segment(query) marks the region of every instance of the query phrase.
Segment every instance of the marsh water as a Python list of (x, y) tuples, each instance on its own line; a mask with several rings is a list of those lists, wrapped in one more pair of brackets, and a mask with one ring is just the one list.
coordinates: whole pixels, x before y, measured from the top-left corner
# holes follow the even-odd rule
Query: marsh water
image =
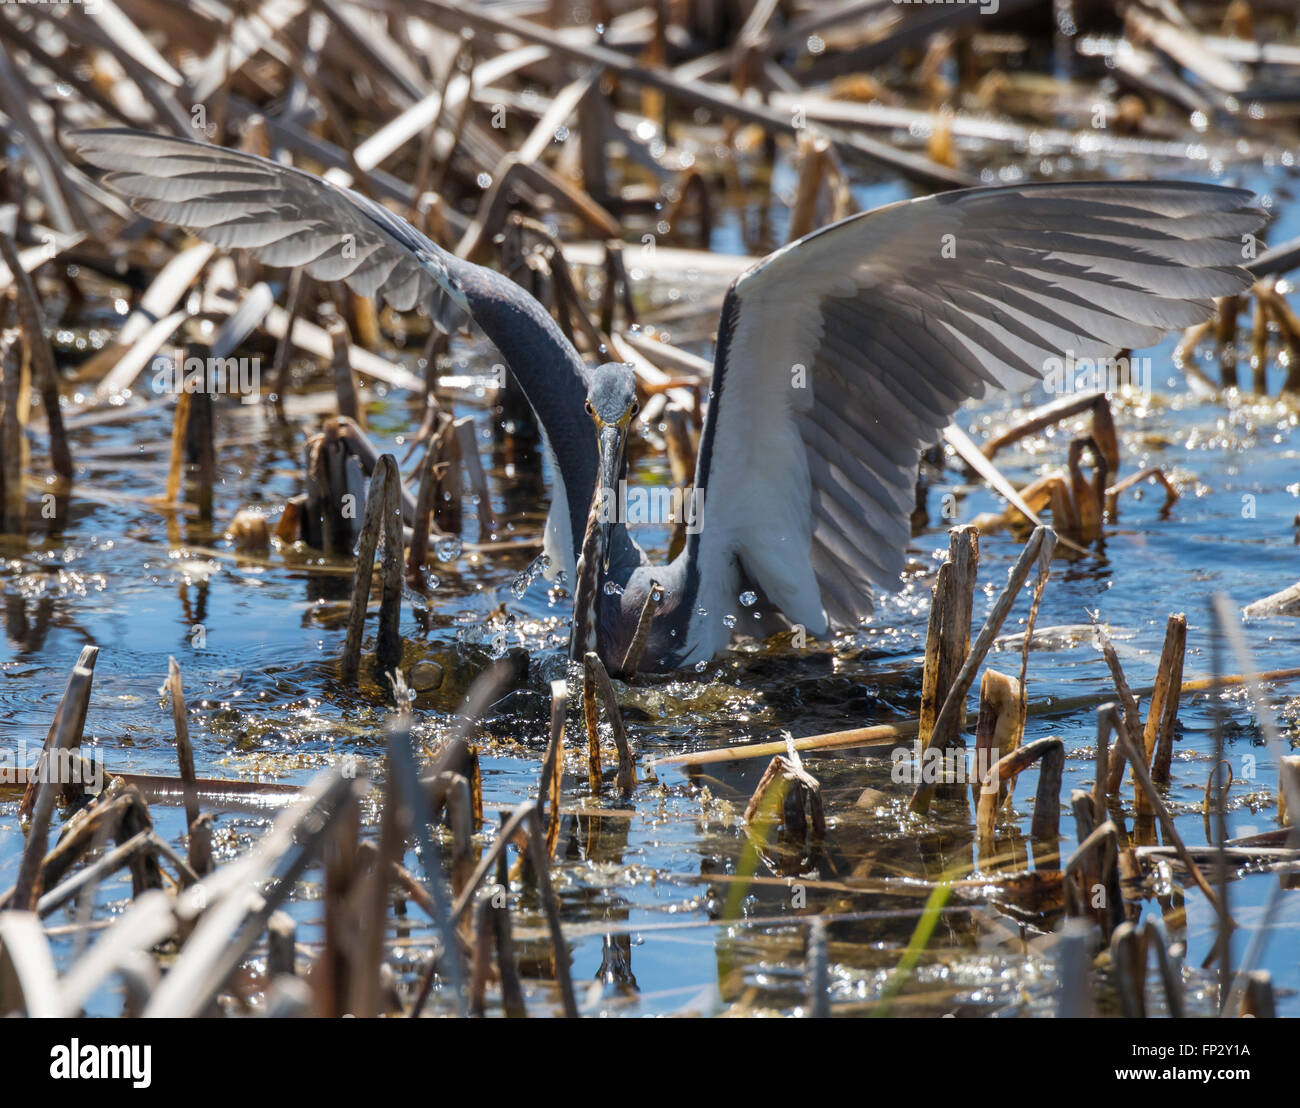
[[(145, 390), (91, 411), (67, 389), (77, 484), (65, 528), (0, 545), (0, 734), (33, 761), (81, 646), (100, 646), (85, 734), (113, 771), (175, 774), (171, 715), (160, 693), (170, 655), (182, 665), (199, 775), (299, 784), (347, 754), (382, 774), (383, 723), (392, 703), (370, 675), (354, 690), (337, 681), (351, 565), (296, 548), (243, 557), (221, 533), (237, 509), (260, 506), (273, 518), (301, 485), (302, 439), (333, 406), (327, 379), (303, 362), (292, 430), (278, 432), (262, 405), (218, 404), (217, 527), (146, 503), (163, 490), (172, 408)], [(803, 1011), (807, 917), (826, 914), (835, 1011), (868, 1014), (1046, 1014), (1053, 1011), (1054, 963), (1027, 940), (1060, 916), (980, 889), (969, 802), (940, 803), (926, 819), (907, 814), (908, 787), (892, 780), (889, 750), (852, 748), (804, 758), (824, 793), (831, 834), (816, 858), (755, 857), (740, 817), (768, 759), (659, 769), (629, 796), (589, 796), (573, 712), (555, 880), (584, 1014), (791, 1014)], [(1152, 391), (1115, 396), (1124, 473), (1161, 465), (1183, 493), (1169, 512), (1152, 484), (1126, 492), (1101, 545), (1085, 557), (1055, 559), (1028, 665), (1028, 701), (1112, 696), (1109, 672), (1086, 627), (1093, 611), (1107, 624), (1133, 687), (1151, 685), (1169, 613), (1188, 614), (1187, 680), (1212, 674), (1211, 593), (1222, 589), (1240, 607), (1300, 579), (1297, 410), (1272, 400), (1206, 393), (1172, 365), (1173, 338), (1151, 351)], [(489, 836), (498, 810), (534, 796), (548, 728), (549, 681), (564, 676), (569, 594), (534, 572), (550, 474), (540, 453), (505, 451), (493, 432), (492, 395), (470, 385), (445, 394), (457, 415), (474, 414), (500, 526), (495, 538), (519, 544), (476, 554), (478, 511), (466, 503), (465, 542), (436, 545), (431, 592), (407, 592), (400, 621), (418, 736), (434, 748), (477, 671), (510, 649), (528, 652), (527, 674), (494, 706), (482, 732), (483, 791)], [(953, 464), (928, 489), (929, 525), (913, 540), (907, 575), (864, 628), (798, 651), (787, 640), (745, 642), (701, 670), (618, 685), (629, 732), (641, 759), (907, 719), (917, 714), (930, 589), (951, 525), (1000, 508), (997, 498)], [(1241, 689), (1224, 694), (1226, 755), (1233, 768), (1227, 834), (1237, 837), (1276, 828), (1276, 765)], [(1214, 757), (1215, 700), (1199, 692), (1183, 698), (1169, 803), (1189, 844), (1211, 841), (1200, 808)], [(672, 308), (669, 336), (706, 355), (722, 280), (658, 267), (637, 286), (647, 325)], [(1198, 969), (1214, 938), (1213, 913), (1173, 867), (1144, 901), (1144, 915), (1165, 920), (1170, 940), (1186, 942), (1193, 1009), (1208, 1012), (1211, 977)], [(1271, 198), (1274, 242), (1300, 234), (1293, 173), (1280, 152), (1268, 162), (1153, 161), (1144, 172), (1245, 185)], [(1300, 893), (1287, 893), (1264, 955), (1284, 1014), (1300, 1016)], [(1059, 735), (1066, 745), (1065, 794), (1093, 780), (1094, 710), (1031, 714), (1024, 740)], [(64, 966), (130, 898), (126, 876), (101, 884), (89, 921), (70, 906), (47, 920)], [(370, 386), (364, 390), (368, 434), (401, 457), (419, 420), (419, 398)], [(1055, 845), (1029, 842), (1030, 770), (998, 831), (1007, 870), (1059, 868)], [(530, 1011), (552, 1011), (543, 920), (528, 895), (515, 890)], [(117, 329), (125, 305), (110, 286), (54, 339), (69, 366)], [(999, 466), (1018, 486), (1063, 462), (1078, 421), (998, 456)], [(1279, 617), (1243, 625), (1258, 669), (1297, 666), (1300, 622)], [(1006, 531), (982, 537), (974, 623), (979, 627), (1023, 541)], [(249, 850), (275, 816), (274, 802), (216, 812), (217, 860)], [(894, 976), (936, 879), (962, 877), (899, 997)], [(413, 905), (396, 917), (390, 941), (408, 986), (425, 964), (433, 930)], [(964, 410), (958, 420), (977, 440), (1051, 398), (1041, 393), (995, 397)], [(1229, 890), (1241, 954), (1277, 877), (1242, 873)], [(0, 884), (12, 884), (23, 842), (14, 795), (0, 801)], [(318, 870), (311, 871), (290, 906), (306, 947), (319, 940)], [(743, 251), (758, 212), (739, 203), (714, 230), (714, 252)], [(483, 342), (458, 339), (447, 376), (471, 379), (496, 358)], [(632, 482), (671, 484), (667, 463), (644, 442), (632, 455)], [(1272, 687), (1285, 742), (1294, 746), (1300, 682)], [(154, 803), (155, 824), (175, 844), (184, 836), (180, 808)], [(862, 183), (856, 193), (863, 208), (906, 195), (899, 186)], [(121, 997), (105, 988), (89, 1006), (95, 1015), (121, 1012)], [(1054, 171), (1083, 178), (1107, 171), (1081, 159)], [(994, 652), (987, 664), (1016, 674), (1019, 652)], [(1014, 634), (1029, 610), (1025, 592), (1003, 634)], [(1063, 813), (1061, 855), (1075, 845), (1069, 810)], [(650, 528), (637, 536), (662, 553), (668, 535)], [(384, 352), (417, 370), (418, 348)], [(776, 246), (783, 211), (769, 211)], [(1271, 366), (1274, 394), (1286, 370)]]

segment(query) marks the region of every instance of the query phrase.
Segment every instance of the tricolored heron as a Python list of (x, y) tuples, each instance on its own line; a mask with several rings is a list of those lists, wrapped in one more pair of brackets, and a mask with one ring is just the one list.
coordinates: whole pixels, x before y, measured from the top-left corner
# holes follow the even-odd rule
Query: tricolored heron
[[(1264, 217), (1247, 191), (1201, 184), (1106, 182), (981, 187), (896, 203), (815, 231), (753, 265), (732, 283), (721, 309), (710, 398), (696, 461), (695, 488), (703, 491), (702, 517), (671, 564), (654, 567), (623, 523), (604, 511), (594, 524), (576, 593), (592, 638), (575, 644), (578, 655), (593, 642), (609, 669), (617, 673), (653, 585), (662, 597), (639, 668), (661, 672), (711, 658), (728, 644), (735, 629), (767, 632), (775, 618), (820, 637), (832, 624), (851, 626), (872, 611), (872, 588), (895, 586), (903, 566), (918, 463), (962, 403), (994, 387), (1027, 387), (1064, 355), (1102, 360), (1212, 317), (1215, 298), (1242, 292), (1251, 279), (1238, 264)], [(183, 226), (220, 247), (245, 248), (269, 266), (302, 266), (319, 281), (345, 280), (362, 297), (382, 296), (399, 312), (421, 305), (448, 332), (471, 318), (496, 346), (535, 410), (553, 453), (558, 481), (547, 526), (546, 552), (573, 576), (591, 513), (625, 473), (624, 445), (638, 406), (632, 369), (612, 363), (589, 369), (546, 310), (512, 280), (446, 252), (397, 216), (366, 198), (274, 161), (197, 142), (118, 128), (74, 133), (85, 160), (112, 173), (104, 180), (149, 218)]]

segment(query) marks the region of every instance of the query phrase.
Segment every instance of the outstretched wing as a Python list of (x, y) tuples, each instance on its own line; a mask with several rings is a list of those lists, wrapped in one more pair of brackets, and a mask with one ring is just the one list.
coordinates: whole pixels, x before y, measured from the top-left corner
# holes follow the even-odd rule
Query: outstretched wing
[(449, 332), (464, 324), (468, 312), (465, 300), (443, 265), (438, 248), (403, 220), (363, 196), (293, 168), (253, 155), (191, 140), (120, 128), (73, 132), (72, 138), (83, 159), (110, 172), (104, 182), (129, 200), (136, 210), (155, 220), (185, 227), (206, 241), (225, 248), (245, 248), (268, 266), (300, 267), (320, 281), (345, 281), (357, 294), (374, 299), (382, 295), (396, 310), (407, 311), (420, 304)]
[(575, 558), (596, 470), (595, 445), (584, 417), (585, 380), (582, 360), (546, 310), (524, 290), (501, 275), (442, 250), (404, 220), (369, 199), (297, 169), (253, 155), (200, 142), (115, 127), (70, 134), (83, 158), (109, 172), (104, 182), (128, 199), (136, 210), (153, 219), (186, 227), (200, 238), (226, 248), (245, 248), (266, 265), (303, 268), (318, 281), (344, 281), (359, 294), (373, 299), (381, 295), (399, 312), (419, 305), (449, 334), (471, 316), (499, 351), (525, 391), (544, 428), (553, 451), (560, 484), (548, 524), (547, 548), (566, 563)]
[(1265, 222), (1249, 192), (1199, 184), (1094, 183), (971, 189), (895, 204), (824, 228), (773, 254), (737, 279), (723, 304), (711, 400), (696, 473), (705, 500), (696, 556), (713, 571), (753, 582), (792, 621), (821, 632), (829, 620), (850, 625), (871, 612), (871, 586), (894, 586), (903, 567), (920, 452), (935, 442), (960, 405), (994, 387), (1025, 387), (1043, 377), (1054, 359), (1112, 357), (1120, 349), (1149, 347), (1166, 332), (1211, 318), (1214, 298), (1244, 290), (1251, 279), (1240, 267), (1243, 238)]

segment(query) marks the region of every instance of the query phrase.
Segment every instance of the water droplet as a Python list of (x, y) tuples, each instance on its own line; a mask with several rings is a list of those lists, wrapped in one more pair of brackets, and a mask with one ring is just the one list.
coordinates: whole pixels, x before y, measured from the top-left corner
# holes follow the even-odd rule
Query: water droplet
[(522, 600), (532, 583), (549, 568), (551, 561), (547, 555), (541, 554), (523, 571), (514, 578), (511, 587), (512, 595), (518, 600)]
[(605, 595), (614, 596), (622, 595), (625, 589), (612, 580), (606, 581), (603, 588)]
[(722, 621), (724, 626), (730, 628), (734, 628), (736, 624), (736, 618), (733, 614), (728, 614), (723, 617)]
[(439, 561), (446, 562), (452, 561), (460, 556), (462, 549), (462, 543), (459, 537), (449, 536), (438, 540), (435, 546), (435, 554)]
[(703, 673), (708, 667), (708, 660), (701, 660), (695, 664), (695, 668), (696, 672)]
[(754, 605), (758, 599), (757, 594), (753, 591), (748, 590), (741, 593), (739, 597), (740, 603), (746, 607), (750, 607)]

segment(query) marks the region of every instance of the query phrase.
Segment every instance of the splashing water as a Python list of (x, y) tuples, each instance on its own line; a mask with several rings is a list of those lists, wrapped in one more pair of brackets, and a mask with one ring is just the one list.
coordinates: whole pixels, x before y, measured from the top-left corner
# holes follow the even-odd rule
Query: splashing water
[(546, 554), (540, 554), (532, 561), (528, 567), (514, 578), (511, 587), (511, 592), (516, 600), (522, 600), (532, 583), (550, 567), (551, 559)]

